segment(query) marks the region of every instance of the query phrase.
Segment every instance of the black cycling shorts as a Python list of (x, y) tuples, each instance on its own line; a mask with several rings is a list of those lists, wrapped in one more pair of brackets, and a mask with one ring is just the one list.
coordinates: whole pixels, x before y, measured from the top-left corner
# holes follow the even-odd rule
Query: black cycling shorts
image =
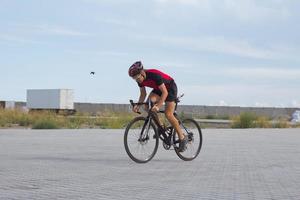
[[(170, 85), (170, 86), (171, 87), (167, 88), (168, 92), (168, 95), (165, 101), (168, 102), (172, 102), (176, 100), (177, 98), (177, 86), (175, 82), (173, 81)], [(162, 95), (162, 92), (160, 90), (154, 89), (153, 88), (152, 92), (160, 96)]]

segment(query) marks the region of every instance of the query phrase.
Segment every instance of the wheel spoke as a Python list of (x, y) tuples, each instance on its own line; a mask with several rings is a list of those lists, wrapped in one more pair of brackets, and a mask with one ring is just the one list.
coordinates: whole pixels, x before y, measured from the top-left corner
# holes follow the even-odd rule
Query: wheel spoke
[[(192, 160), (196, 157), (197, 157), (201, 149), (202, 143), (202, 135), (200, 127), (197, 122), (192, 119), (186, 119), (182, 121), (181, 127), (185, 135), (189, 136), (187, 137), (191, 137), (189, 134), (193, 134), (192, 137), (192, 140), (187, 143), (187, 147), (185, 151), (181, 152), (179, 152), (178, 148), (174, 148), (176, 153), (181, 159), (188, 161), (188, 160)], [(178, 144), (177, 144), (177, 147), (180, 145)]]
[(148, 134), (144, 136), (143, 136), (139, 142), (141, 132), (145, 123), (145, 118), (141, 117), (138, 117), (131, 122), (126, 129), (124, 137), (124, 143), (126, 151), (130, 158), (136, 162), (143, 163), (143, 162), (147, 162), (152, 159), (155, 154), (157, 150), (158, 144), (158, 139), (154, 139), (153, 136), (155, 133), (155, 128), (153, 124), (150, 125)]

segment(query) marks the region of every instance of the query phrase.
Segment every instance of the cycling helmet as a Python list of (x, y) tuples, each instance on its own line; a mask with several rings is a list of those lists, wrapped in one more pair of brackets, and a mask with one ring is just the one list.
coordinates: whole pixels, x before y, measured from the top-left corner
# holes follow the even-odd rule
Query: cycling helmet
[(131, 66), (128, 71), (129, 76), (133, 77), (140, 73), (143, 69), (143, 65), (142, 65), (141, 61), (138, 61), (133, 64)]

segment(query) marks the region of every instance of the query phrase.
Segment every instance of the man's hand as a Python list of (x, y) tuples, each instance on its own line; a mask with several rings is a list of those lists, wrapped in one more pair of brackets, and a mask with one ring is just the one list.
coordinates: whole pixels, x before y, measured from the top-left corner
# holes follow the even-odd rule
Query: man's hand
[(133, 112), (138, 113), (140, 108), (140, 106), (138, 105), (136, 105), (132, 108)]
[(153, 113), (154, 112), (158, 112), (159, 111), (159, 107), (156, 103), (152, 108)]

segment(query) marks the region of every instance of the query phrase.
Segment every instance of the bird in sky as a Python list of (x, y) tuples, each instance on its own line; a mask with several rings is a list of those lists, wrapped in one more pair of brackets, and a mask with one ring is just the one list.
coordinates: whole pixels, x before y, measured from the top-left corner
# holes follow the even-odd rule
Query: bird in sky
[(90, 72), (91, 75), (95, 75), (95, 72), (93, 71)]

